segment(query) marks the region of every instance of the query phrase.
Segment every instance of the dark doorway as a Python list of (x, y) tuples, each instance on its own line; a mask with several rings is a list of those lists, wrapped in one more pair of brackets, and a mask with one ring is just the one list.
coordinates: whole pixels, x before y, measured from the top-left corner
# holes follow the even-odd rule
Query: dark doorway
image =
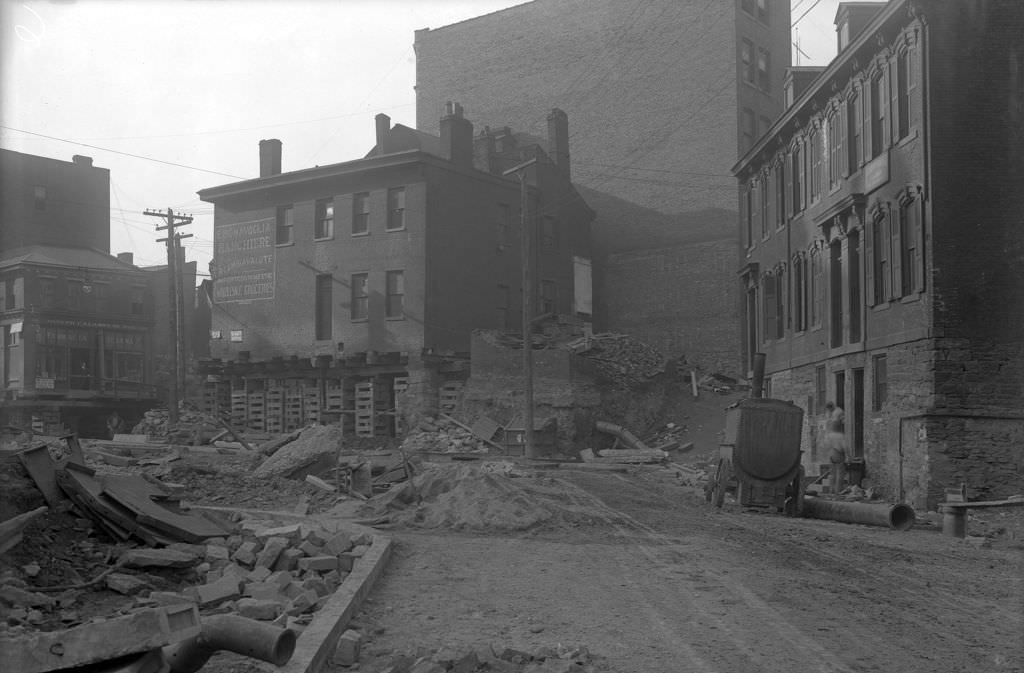
[(852, 369), (853, 380), (852, 421), (852, 457), (862, 457), (864, 448), (864, 372), (862, 368)]
[(88, 349), (76, 348), (70, 349), (70, 388), (80, 390), (87, 390), (91, 389), (93, 370), (92, 352)]
[(836, 406), (840, 407), (847, 412), (845, 400), (845, 371), (838, 371), (834, 373), (835, 381), (835, 395), (834, 399)]

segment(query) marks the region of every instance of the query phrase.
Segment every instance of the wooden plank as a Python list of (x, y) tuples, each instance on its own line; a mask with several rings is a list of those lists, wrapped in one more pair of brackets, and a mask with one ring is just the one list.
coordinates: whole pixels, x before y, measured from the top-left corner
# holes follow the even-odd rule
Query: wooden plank
[(48, 446), (44, 444), (19, 452), (17, 456), (43, 495), (47, 503), (52, 507), (58, 506), (64, 499), (56, 480), (56, 466), (49, 453)]
[[(88, 516), (120, 539), (127, 539), (136, 530), (137, 526), (130, 512), (114, 502), (102, 497), (102, 485), (94, 476), (78, 470), (67, 469), (57, 472), (58, 484), (83, 511)], [(149, 544), (156, 544), (155, 538), (146, 535), (142, 530), (138, 536)]]
[(147, 434), (114, 434), (112, 441), (118, 443), (157, 443), (155, 442), (150, 442)]
[(986, 508), (1010, 506), (1024, 506), (1024, 498), (1020, 499), (1010, 499), (998, 501), (953, 502), (941, 502), (939, 506), (954, 509)]
[(107, 475), (102, 478), (102, 490), (104, 495), (112, 499), (133, 513), (140, 522), (164, 534), (185, 542), (198, 543), (210, 537), (219, 537), (228, 533), (223, 528), (212, 521), (200, 516), (175, 512), (154, 501), (153, 497), (167, 497), (164, 492), (141, 477), (133, 475)]
[(5, 552), (19, 543), (22, 537), (22, 532), (27, 525), (35, 518), (48, 511), (48, 507), (44, 506), (23, 514), (14, 517), (0, 523), (0, 554)]

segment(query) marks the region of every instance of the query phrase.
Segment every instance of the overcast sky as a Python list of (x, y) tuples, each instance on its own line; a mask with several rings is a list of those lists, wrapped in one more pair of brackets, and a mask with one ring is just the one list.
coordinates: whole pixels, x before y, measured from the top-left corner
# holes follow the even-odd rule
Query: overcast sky
[[(265, 137), (282, 139), (284, 171), (350, 160), (363, 156), (375, 143), (373, 115), (384, 111), (395, 122), (415, 126), (413, 30), (435, 28), (523, 3), (513, 0), (0, 0), (0, 147), (63, 160), (82, 153), (111, 171), (111, 252), (133, 251), (137, 265), (162, 264), (166, 256), (155, 227), (160, 221), (141, 215), (145, 208), (173, 209), (194, 215), (195, 223), (186, 229), (195, 236), (182, 242), (203, 274), (212, 256), (212, 205), (197, 201), (196, 190), (258, 175), (258, 141)], [(824, 65), (835, 56), (834, 17), (839, 0), (792, 0), (794, 29), (801, 48), (800, 65)]]

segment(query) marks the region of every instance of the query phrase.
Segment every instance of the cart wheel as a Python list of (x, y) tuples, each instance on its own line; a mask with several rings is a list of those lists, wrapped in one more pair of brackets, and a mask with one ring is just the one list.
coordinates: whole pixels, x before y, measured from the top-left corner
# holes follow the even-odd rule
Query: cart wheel
[(726, 492), (731, 476), (731, 463), (723, 458), (719, 463), (716, 473), (711, 500), (716, 508), (720, 508), (723, 506)]

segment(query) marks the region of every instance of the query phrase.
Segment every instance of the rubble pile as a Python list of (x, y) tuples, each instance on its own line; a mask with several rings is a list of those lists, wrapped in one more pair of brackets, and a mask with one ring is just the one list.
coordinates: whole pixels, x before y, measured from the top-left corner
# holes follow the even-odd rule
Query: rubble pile
[[(503, 646), (483, 645), (467, 652), (458, 652), (450, 648), (431, 651), (423, 648), (412, 654), (393, 654), (381, 658), (382, 670), (397, 673), (470, 673), (477, 671), (500, 671), (506, 673), (595, 673), (608, 670), (599, 657), (592, 655), (585, 646), (565, 646), (560, 643), (553, 647), (542, 647), (533, 652)], [(340, 647), (334, 663), (348, 666), (355, 662)]]
[(195, 442), (202, 437), (203, 432), (218, 428), (218, 420), (212, 416), (190, 408), (184, 407), (179, 410), (179, 422), (172, 428), (169, 421), (169, 410), (160, 408), (146, 411), (142, 419), (131, 430), (131, 434), (142, 435), (155, 439), (166, 439), (172, 443), (186, 443)]
[(673, 422), (669, 422), (654, 431), (648, 438), (644, 440), (648, 446), (664, 450), (687, 450), (692, 447), (692, 443), (689, 444), (683, 441), (687, 433), (688, 429), (687, 425)]
[(422, 452), (445, 453), (480, 453), (488, 451), (488, 445), (481, 439), (465, 428), (448, 419), (428, 417), (420, 421), (416, 428), (407, 434), (401, 445), (401, 450), (407, 453)]
[(603, 333), (589, 337), (585, 337), (566, 343), (563, 347), (596, 363), (599, 372), (619, 387), (632, 388), (665, 371), (666, 357), (655, 348), (628, 335), (611, 333)]
[(257, 468), (254, 473), (256, 477), (283, 476), (290, 476), (303, 469), (323, 461), (328, 463), (336, 457), (344, 439), (341, 427), (334, 425), (314, 425), (303, 429), (297, 438), (280, 447)]

